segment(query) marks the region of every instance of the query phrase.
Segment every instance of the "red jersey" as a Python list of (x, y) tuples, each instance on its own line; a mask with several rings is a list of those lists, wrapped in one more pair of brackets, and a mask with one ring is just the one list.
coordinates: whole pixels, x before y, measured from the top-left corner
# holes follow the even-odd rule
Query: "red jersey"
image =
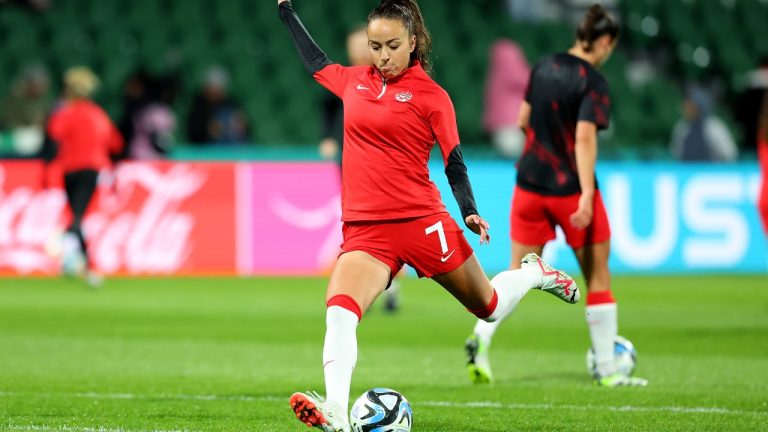
[(343, 100), (344, 106), (344, 146), (342, 164), (342, 221), (356, 221), (392, 220), (423, 216), (445, 211), (439, 191), (429, 177), (428, 162), (431, 149), (437, 140), (445, 163), (451, 152), (460, 142), (452, 103), (447, 93), (427, 75), (417, 61), (404, 72), (395, 78), (384, 79), (374, 66), (360, 66), (346, 67), (336, 64), (329, 65), (314, 74), (314, 79)]
[(765, 176), (768, 176), (768, 139), (760, 138), (758, 140), (758, 157), (760, 162), (760, 166)]
[(123, 140), (119, 132), (103, 109), (96, 104), (88, 100), (74, 100), (63, 105), (51, 118), (48, 124), (48, 133), (58, 144), (57, 160), (65, 173), (85, 169), (98, 170), (110, 164), (109, 153), (117, 153), (122, 149)]

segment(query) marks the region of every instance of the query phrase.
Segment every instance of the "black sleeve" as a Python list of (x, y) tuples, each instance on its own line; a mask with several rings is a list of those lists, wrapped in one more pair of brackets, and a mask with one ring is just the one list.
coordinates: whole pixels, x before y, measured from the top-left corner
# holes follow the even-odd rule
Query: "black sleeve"
[(333, 138), (338, 140), (337, 133), (338, 126), (337, 123), (343, 118), (339, 115), (342, 108), (340, 99), (331, 93), (326, 93), (322, 100), (322, 104), (321, 117), (322, 121), (321, 126), (322, 138)]
[(478, 214), (471, 185), (467, 173), (467, 169), (464, 163), (462, 153), (459, 145), (456, 145), (450, 153), (445, 169), (446, 175), (454, 196), (459, 206), (463, 218), (466, 222), (466, 217), (474, 214)]
[(306, 70), (312, 75), (332, 63), (323, 51), (319, 48), (297, 16), (289, 0), (279, 4), (279, 14), (280, 18), (288, 30), (295, 46), (297, 49)]

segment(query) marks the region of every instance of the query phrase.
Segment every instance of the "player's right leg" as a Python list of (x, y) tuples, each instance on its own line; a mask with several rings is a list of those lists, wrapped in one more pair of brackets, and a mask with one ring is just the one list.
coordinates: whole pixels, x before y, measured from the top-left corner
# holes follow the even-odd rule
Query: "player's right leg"
[(325, 432), (349, 432), (348, 405), (352, 373), (357, 359), (356, 328), (362, 315), (387, 285), (392, 271), (390, 266), (362, 251), (353, 251), (342, 254), (339, 258), (330, 277), (326, 298), (327, 309), (326, 322), (326, 331), (323, 354), (323, 362), (326, 390), (326, 398), (311, 392), (293, 394), (290, 400), (290, 404), (298, 419), (309, 426), (317, 428)]

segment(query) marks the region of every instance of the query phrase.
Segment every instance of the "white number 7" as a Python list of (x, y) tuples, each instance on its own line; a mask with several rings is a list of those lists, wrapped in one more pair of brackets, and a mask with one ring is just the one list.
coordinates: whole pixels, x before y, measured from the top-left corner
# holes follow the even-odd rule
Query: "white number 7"
[(425, 234), (428, 235), (436, 231), (438, 234), (443, 255), (448, 251), (448, 247), (446, 238), (442, 223), (442, 221), (438, 221), (437, 223), (425, 229)]

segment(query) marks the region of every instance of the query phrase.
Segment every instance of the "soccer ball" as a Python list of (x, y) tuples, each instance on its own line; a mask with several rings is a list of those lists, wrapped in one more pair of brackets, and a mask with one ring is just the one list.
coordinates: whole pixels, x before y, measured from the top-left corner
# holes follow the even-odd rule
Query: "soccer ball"
[[(631, 376), (635, 369), (637, 361), (637, 352), (632, 342), (621, 336), (616, 335), (614, 346), (614, 352), (616, 367), (616, 371), (627, 376)], [(586, 359), (587, 368), (592, 377), (597, 377), (596, 362), (593, 348), (591, 347), (587, 350)]]
[(404, 396), (395, 390), (384, 388), (373, 388), (360, 396), (355, 402), (350, 413), (350, 421), (353, 432), (407, 432), (411, 430), (413, 415), (410, 404)]

